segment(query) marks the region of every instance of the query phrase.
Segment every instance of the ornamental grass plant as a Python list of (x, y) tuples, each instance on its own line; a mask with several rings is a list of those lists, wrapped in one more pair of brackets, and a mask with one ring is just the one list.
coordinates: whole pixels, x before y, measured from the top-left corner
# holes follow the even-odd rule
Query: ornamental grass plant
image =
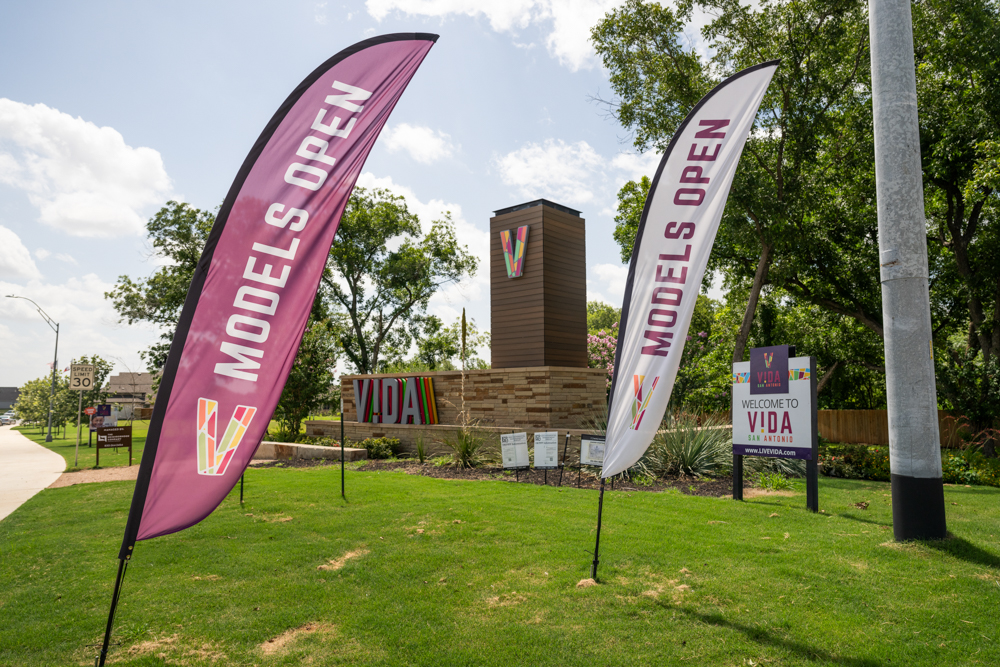
[(684, 413), (667, 417), (644, 456), (636, 466), (639, 471), (658, 477), (685, 475), (696, 477), (724, 475), (732, 468), (732, 456), (731, 429), (721, 418), (709, 415), (700, 417)]

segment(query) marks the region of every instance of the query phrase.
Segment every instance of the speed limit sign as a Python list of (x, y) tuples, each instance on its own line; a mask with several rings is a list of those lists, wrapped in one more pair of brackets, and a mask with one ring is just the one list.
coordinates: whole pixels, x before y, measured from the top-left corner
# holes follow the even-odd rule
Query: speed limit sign
[(71, 364), (70, 389), (80, 391), (88, 391), (94, 388), (95, 365)]

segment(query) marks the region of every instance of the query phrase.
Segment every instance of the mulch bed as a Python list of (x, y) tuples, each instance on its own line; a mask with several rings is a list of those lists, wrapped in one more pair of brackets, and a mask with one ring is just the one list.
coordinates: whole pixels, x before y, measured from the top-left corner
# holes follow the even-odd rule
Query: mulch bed
[[(480, 480), (505, 481), (515, 483), (544, 485), (555, 486), (559, 485), (560, 472), (551, 470), (546, 474), (542, 471), (535, 470), (515, 472), (496, 467), (484, 466), (468, 469), (404, 460), (391, 461), (383, 460), (369, 460), (354, 469), (365, 472), (395, 471), (443, 479)], [(732, 496), (732, 478), (703, 479), (683, 477), (669, 479), (657, 479), (651, 486), (641, 486), (631, 481), (616, 479), (614, 486), (615, 491), (644, 492), (662, 492), (674, 488), (685, 494), (709, 497)], [(562, 487), (577, 487), (579, 478), (579, 488), (598, 489), (601, 484), (596, 476), (585, 471), (581, 476), (576, 468), (568, 468), (563, 472)], [(253, 467), (279, 467), (297, 468), (327, 465), (340, 465), (338, 460), (288, 460), (254, 464)], [(750, 483), (747, 479), (743, 486), (750, 488)], [(609, 482), (607, 489), (612, 489)]]

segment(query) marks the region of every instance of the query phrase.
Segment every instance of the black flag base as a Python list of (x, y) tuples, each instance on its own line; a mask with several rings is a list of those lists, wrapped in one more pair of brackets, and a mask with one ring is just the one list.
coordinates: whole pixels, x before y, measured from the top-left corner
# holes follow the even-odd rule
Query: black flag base
[(110, 608), (106, 629), (100, 654), (95, 660), (96, 667), (103, 667), (107, 657), (114, 619), (124, 577), (128, 563), (128, 558), (123, 559), (119, 557), (119, 565)]
[(605, 488), (605, 478), (602, 477), (600, 490), (597, 521), (597, 526), (595, 546), (591, 577), (597, 583), (597, 570), (599, 562), (599, 547), (601, 526), (602, 514), (603, 500)]

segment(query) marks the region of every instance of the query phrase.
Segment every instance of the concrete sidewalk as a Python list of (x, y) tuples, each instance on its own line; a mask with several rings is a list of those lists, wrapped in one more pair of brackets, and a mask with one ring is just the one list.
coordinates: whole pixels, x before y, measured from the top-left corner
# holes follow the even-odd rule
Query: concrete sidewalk
[(0, 431), (0, 520), (4, 519), (26, 501), (59, 478), (66, 467), (64, 458), (48, 449), (31, 441), (10, 426), (1, 426)]

